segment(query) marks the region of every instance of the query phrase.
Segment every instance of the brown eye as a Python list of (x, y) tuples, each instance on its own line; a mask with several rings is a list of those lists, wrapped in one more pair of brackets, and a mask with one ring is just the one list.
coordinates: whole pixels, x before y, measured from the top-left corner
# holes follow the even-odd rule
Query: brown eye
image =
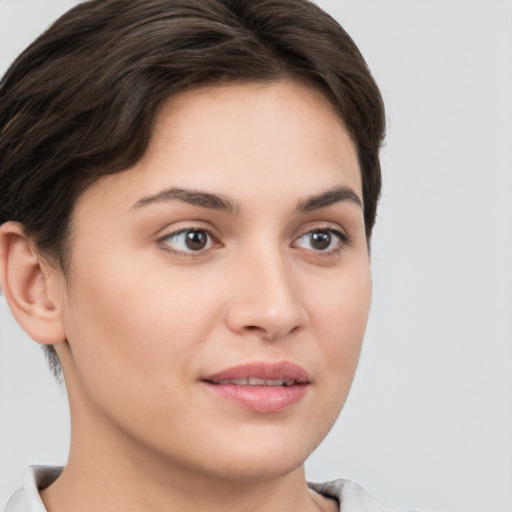
[(168, 248), (174, 252), (181, 253), (188, 253), (199, 252), (210, 249), (213, 245), (212, 237), (206, 230), (200, 229), (183, 229), (167, 236), (161, 239), (161, 243), (165, 244)]
[(330, 246), (332, 237), (331, 233), (324, 231), (319, 231), (311, 233), (311, 247), (317, 250), (325, 250)]
[(196, 230), (193, 230), (185, 232), (185, 243), (188, 249), (193, 251), (197, 251), (201, 250), (205, 248), (208, 242), (208, 235), (204, 231)]
[(303, 234), (294, 242), (294, 246), (316, 252), (331, 253), (343, 247), (348, 241), (347, 237), (340, 231), (332, 229), (316, 229)]

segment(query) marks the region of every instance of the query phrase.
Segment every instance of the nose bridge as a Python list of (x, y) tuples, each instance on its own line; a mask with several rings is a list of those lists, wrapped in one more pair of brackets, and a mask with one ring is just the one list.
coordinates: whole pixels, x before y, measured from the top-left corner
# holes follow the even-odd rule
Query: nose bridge
[(294, 279), (294, 274), (278, 244), (273, 245), (267, 243), (264, 247), (259, 243), (257, 248), (249, 246), (240, 257), (237, 270), (234, 274), (235, 288), (229, 310), (228, 317), (231, 328), (237, 331), (256, 331), (268, 338), (273, 339), (281, 338), (305, 324), (307, 316), (301, 300), (298, 284)]

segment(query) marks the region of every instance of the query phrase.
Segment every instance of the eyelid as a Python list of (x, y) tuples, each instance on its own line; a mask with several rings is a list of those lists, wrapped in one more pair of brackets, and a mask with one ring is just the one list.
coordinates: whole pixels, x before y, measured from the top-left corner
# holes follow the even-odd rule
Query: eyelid
[(323, 221), (314, 221), (306, 223), (296, 230), (297, 235), (293, 238), (297, 239), (306, 234), (317, 231), (327, 231), (332, 232), (336, 234), (342, 239), (348, 243), (351, 241), (351, 238), (345, 229), (337, 222)]

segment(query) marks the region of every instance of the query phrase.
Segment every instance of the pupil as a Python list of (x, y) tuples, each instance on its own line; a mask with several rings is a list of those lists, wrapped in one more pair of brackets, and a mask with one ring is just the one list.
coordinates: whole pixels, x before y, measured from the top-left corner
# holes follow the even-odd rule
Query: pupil
[(201, 231), (189, 231), (186, 235), (186, 244), (188, 249), (195, 250), (199, 250), (203, 249), (206, 245), (207, 241), (207, 236), (205, 232)]
[(330, 245), (331, 241), (331, 233), (324, 231), (321, 231), (313, 233), (312, 238), (312, 245), (315, 249), (322, 250), (326, 249)]

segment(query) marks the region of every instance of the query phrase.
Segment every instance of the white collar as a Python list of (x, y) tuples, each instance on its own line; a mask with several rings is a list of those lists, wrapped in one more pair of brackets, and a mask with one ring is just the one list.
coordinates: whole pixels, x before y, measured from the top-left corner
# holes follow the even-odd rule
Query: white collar
[(63, 467), (47, 466), (30, 466), (24, 471), (23, 482), (23, 487), (14, 494), (8, 502), (4, 512), (47, 512), (39, 493), (39, 490), (49, 486), (62, 472)]

